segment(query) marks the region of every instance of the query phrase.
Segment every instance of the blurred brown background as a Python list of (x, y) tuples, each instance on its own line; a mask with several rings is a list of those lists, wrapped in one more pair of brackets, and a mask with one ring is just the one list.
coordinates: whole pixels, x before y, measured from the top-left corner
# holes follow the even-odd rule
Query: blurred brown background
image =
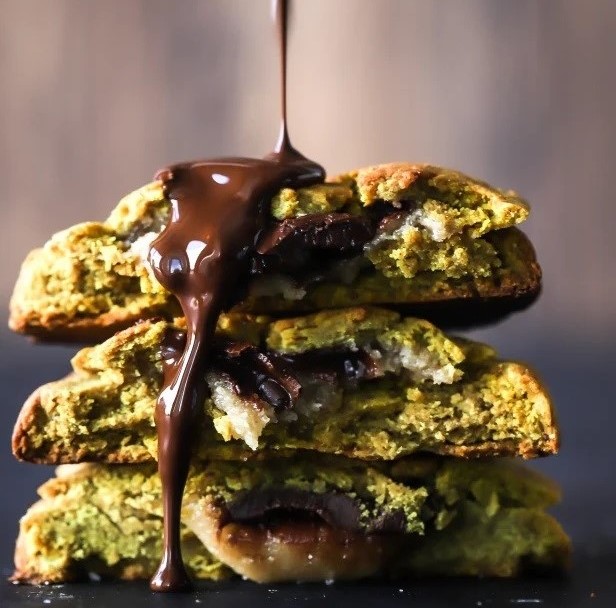
[[(334, 172), (360, 165), (401, 159), (425, 160), (462, 169), (501, 186), (516, 188), (534, 204), (534, 213), (526, 228), (533, 238), (545, 271), (545, 292), (541, 303), (527, 313), (513, 335), (524, 329), (616, 335), (616, 284), (613, 267), (616, 209), (611, 187), (616, 158), (616, 61), (616, 4), (610, 0), (463, 0), (297, 0), (291, 36), (289, 101), (292, 139), (300, 148)], [(0, 296), (5, 303), (23, 256), (57, 230), (80, 221), (103, 218), (122, 195), (149, 180), (156, 169), (167, 162), (220, 154), (263, 155), (274, 143), (278, 115), (277, 58), (269, 20), (269, 0), (104, 0), (0, 0), (0, 202), (3, 214)]]
[[(460, 169), (505, 188), (514, 187), (533, 203), (533, 215), (525, 228), (535, 243), (545, 274), (543, 298), (531, 309), (479, 334), (509, 356), (529, 359), (541, 370), (552, 389), (564, 428), (563, 455), (540, 464), (565, 485), (565, 523), (576, 538), (616, 536), (615, 524), (601, 518), (614, 483), (606, 469), (616, 466), (612, 452), (615, 392), (616, 283), (614, 276), (616, 149), (616, 1), (604, 0), (296, 0), (291, 34), (289, 100), (291, 134), (294, 144), (333, 173), (356, 166), (394, 160), (428, 161)], [(266, 0), (0, 0), (0, 187), (2, 263), (0, 267), (0, 380), (4, 397), (0, 442), (0, 474), (11, 481), (12, 492), (2, 500), (1, 560), (8, 559), (18, 512), (32, 499), (36, 482), (49, 475), (49, 469), (13, 464), (8, 449), (10, 429), (24, 397), (39, 384), (67, 373), (70, 348), (34, 346), (4, 329), (8, 299), (23, 256), (57, 230), (87, 219), (102, 219), (122, 195), (148, 181), (156, 169), (169, 162), (225, 154), (262, 155), (271, 149), (277, 132), (278, 102), (277, 57)], [(581, 502), (598, 516), (578, 517)]]

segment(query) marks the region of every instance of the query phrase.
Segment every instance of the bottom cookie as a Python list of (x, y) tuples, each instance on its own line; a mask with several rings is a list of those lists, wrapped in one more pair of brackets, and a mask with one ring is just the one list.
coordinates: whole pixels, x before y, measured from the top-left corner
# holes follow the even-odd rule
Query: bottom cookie
[[(433, 457), (416, 458), (375, 466), (349, 459), (300, 456), (241, 464), (214, 461), (191, 472), (184, 501), (183, 552), (188, 567), (194, 578), (216, 580), (235, 574), (260, 582), (307, 581), (430, 575), (513, 576), (529, 571), (562, 570), (568, 563), (571, 543), (557, 522), (543, 510), (558, 499), (558, 489), (542, 476), (505, 461), (466, 461)], [(21, 521), (16, 551), (14, 581), (38, 584), (79, 580), (89, 576), (125, 579), (147, 579), (155, 569), (161, 554), (162, 523), (159, 481), (154, 464), (140, 465), (65, 465), (40, 490), (41, 500), (31, 507)]]

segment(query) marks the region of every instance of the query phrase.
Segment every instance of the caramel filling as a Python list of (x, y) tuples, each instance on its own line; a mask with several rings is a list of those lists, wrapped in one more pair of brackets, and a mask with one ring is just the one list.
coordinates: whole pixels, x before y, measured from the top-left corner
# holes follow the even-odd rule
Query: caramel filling
[(333, 492), (319, 494), (286, 488), (261, 488), (246, 492), (223, 507), (188, 500), (185, 510), (185, 521), (210, 552), (243, 576), (259, 582), (338, 580), (364, 578), (376, 575), (384, 571), (400, 549), (406, 535), (402, 533), (404, 522), (403, 516), (383, 516), (361, 528), (359, 520), (359, 507), (351, 497)]

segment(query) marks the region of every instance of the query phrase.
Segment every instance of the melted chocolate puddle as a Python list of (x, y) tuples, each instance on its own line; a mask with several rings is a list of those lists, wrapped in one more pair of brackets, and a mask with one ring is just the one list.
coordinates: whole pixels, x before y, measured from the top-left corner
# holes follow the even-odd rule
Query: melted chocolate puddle
[(191, 459), (193, 433), (206, 394), (205, 371), (210, 362), (214, 332), (219, 314), (242, 299), (251, 269), (251, 259), (260, 236), (267, 222), (271, 197), (282, 187), (300, 187), (324, 181), (324, 168), (302, 156), (290, 143), (286, 117), (286, 68), (287, 0), (274, 0), (274, 18), (279, 38), (281, 86), (281, 130), (275, 151), (264, 159), (226, 158), (174, 165), (159, 172), (155, 178), (162, 180), (172, 209), (170, 222), (151, 246), (149, 260), (157, 280), (177, 297), (186, 318), (187, 328), (186, 345), (180, 357), (173, 347), (164, 352), (164, 381), (155, 412), (158, 440), (158, 464), (163, 493), (164, 545), (162, 561), (150, 584), (153, 591), (179, 591), (191, 588), (191, 582), (183, 563), (180, 544), (180, 517), (182, 497)]

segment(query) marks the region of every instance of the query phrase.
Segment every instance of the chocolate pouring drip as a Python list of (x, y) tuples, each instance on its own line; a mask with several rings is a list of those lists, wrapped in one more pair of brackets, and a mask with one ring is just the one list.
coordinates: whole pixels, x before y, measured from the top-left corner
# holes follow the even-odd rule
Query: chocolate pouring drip
[(191, 582), (183, 563), (180, 545), (180, 518), (182, 498), (190, 463), (194, 430), (207, 392), (205, 370), (209, 366), (214, 332), (219, 314), (242, 299), (250, 273), (250, 263), (255, 245), (268, 220), (270, 198), (282, 187), (300, 187), (323, 181), (325, 174), (321, 166), (307, 159), (291, 146), (286, 119), (286, 66), (287, 0), (274, 0), (274, 19), (279, 38), (281, 78), (281, 129), (275, 151), (264, 159), (228, 158), (179, 164), (160, 171), (156, 177), (162, 181), (172, 209), (170, 222), (150, 247), (149, 260), (157, 280), (177, 298), (185, 315), (187, 327), (186, 345), (179, 358), (175, 349), (169, 348), (163, 361), (164, 373), (163, 387), (156, 406), (155, 416), (158, 438), (158, 466), (162, 484), (164, 524), (163, 553), (161, 563), (150, 584), (153, 591), (181, 591), (191, 588)]

